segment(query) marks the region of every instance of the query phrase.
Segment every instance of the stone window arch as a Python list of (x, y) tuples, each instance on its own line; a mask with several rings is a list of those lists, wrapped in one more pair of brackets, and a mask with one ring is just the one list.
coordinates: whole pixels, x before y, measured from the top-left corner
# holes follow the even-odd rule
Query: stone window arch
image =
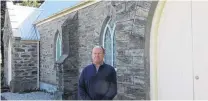
[(116, 68), (116, 61), (115, 57), (116, 57), (115, 53), (116, 49), (115, 38), (115, 29), (116, 25), (114, 21), (109, 17), (107, 17), (104, 23), (104, 28), (102, 32), (102, 45), (105, 49), (105, 55), (104, 62), (110, 65), (111, 65)]

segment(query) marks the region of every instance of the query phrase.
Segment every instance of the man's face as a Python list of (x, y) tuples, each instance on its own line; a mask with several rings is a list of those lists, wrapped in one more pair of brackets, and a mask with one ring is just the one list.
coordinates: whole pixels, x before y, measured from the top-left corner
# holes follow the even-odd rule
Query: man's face
[(102, 48), (93, 48), (92, 53), (92, 59), (94, 64), (98, 64), (102, 63), (104, 58), (104, 54)]

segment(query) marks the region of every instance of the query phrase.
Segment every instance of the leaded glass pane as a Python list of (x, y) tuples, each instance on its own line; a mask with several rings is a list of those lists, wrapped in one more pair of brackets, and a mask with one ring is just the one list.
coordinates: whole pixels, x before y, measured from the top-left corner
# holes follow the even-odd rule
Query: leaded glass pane
[(58, 60), (60, 58), (61, 54), (61, 40), (59, 36), (58, 37), (56, 43), (56, 60)]
[(106, 50), (105, 59), (105, 63), (112, 65), (112, 45), (111, 34), (109, 28), (107, 28), (105, 35), (104, 43), (104, 47)]

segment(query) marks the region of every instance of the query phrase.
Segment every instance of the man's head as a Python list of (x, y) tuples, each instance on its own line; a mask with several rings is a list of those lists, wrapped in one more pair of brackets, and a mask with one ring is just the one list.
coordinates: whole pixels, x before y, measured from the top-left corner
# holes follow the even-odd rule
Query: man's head
[(99, 64), (103, 63), (104, 60), (105, 50), (102, 46), (95, 46), (92, 50), (92, 62), (95, 64)]

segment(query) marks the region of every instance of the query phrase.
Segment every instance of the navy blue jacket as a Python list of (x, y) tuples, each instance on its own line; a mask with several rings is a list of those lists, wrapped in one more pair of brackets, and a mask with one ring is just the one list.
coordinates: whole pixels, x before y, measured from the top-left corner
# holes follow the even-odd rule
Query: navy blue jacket
[(79, 79), (78, 90), (78, 95), (79, 99), (84, 100), (112, 100), (115, 96), (117, 93), (117, 84), (116, 73), (115, 69), (111, 66), (107, 64), (103, 63), (99, 68), (97, 72), (96, 68), (94, 64), (89, 65), (83, 69), (83, 70)]

